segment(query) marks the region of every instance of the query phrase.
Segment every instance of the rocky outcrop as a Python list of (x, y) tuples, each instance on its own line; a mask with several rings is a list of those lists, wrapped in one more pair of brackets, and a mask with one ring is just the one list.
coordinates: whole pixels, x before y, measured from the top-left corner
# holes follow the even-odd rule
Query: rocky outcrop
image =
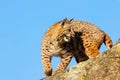
[(96, 58), (92, 58), (86, 61), (82, 62), (81, 62), (73, 67), (72, 67), (69, 69), (57, 74), (53, 76), (47, 77), (40, 80), (120, 80), (120, 38), (117, 43), (109, 50), (106, 51), (101, 54), (99, 54)]

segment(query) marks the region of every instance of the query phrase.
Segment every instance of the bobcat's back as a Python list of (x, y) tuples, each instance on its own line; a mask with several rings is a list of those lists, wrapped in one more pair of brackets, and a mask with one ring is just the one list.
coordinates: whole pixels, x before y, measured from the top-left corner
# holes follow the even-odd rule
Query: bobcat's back
[[(112, 47), (112, 42), (110, 38), (105, 32), (100, 29), (95, 25), (87, 22), (82, 21), (78, 21), (72, 20), (70, 26), (72, 30), (73, 28), (73, 31), (77, 33), (81, 32), (80, 39), (82, 40), (82, 44), (78, 46), (83, 46), (85, 49), (86, 54), (91, 55), (89, 56), (96, 57), (94, 56), (98, 55), (99, 52), (95, 52), (98, 51), (102, 43), (104, 42), (109, 49)], [(77, 42), (76, 40), (75, 44)]]

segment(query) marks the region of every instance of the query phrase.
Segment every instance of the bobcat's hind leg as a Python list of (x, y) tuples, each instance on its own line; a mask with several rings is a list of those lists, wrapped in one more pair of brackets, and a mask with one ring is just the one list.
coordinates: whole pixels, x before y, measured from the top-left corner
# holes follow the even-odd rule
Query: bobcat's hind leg
[(95, 58), (99, 53), (98, 47), (94, 45), (90, 45), (90, 46), (85, 48), (86, 50), (85, 51), (87, 56), (88, 54), (89, 58), (91, 57)]

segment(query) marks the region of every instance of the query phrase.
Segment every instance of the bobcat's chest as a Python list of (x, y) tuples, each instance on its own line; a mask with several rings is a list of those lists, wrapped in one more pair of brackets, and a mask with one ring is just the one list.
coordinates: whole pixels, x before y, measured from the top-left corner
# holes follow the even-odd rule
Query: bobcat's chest
[(59, 46), (57, 42), (50, 42), (48, 45), (50, 46), (45, 48), (48, 49), (50, 57), (51, 56), (61, 56), (63, 53), (63, 49)]

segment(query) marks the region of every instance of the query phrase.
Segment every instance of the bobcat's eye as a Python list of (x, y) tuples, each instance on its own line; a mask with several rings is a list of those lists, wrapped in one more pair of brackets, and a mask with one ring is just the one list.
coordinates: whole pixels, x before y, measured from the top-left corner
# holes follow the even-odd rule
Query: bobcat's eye
[(71, 29), (68, 29), (69, 32), (71, 32)]

